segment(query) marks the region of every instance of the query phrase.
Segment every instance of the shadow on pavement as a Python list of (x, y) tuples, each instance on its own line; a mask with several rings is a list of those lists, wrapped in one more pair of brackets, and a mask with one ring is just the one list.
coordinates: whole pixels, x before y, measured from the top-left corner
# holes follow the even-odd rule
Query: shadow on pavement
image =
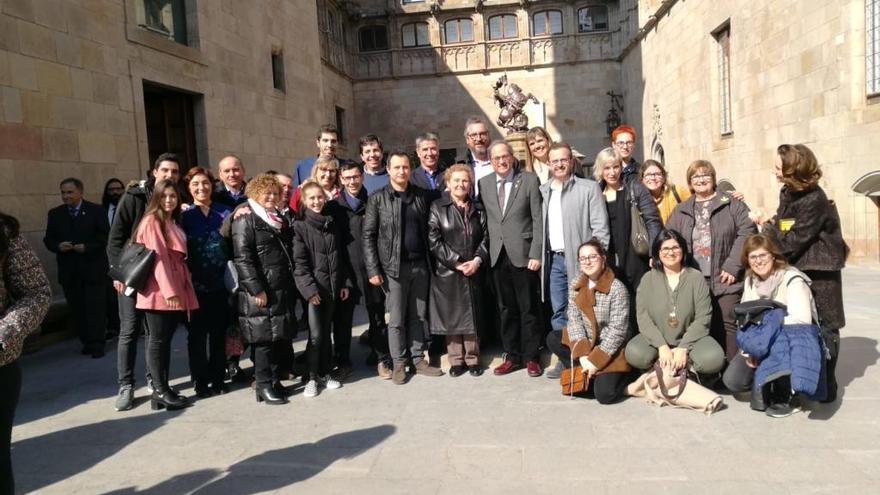
[(129, 487), (106, 493), (105, 495), (164, 494), (174, 495), (182, 493), (206, 494), (233, 494), (246, 495), (277, 490), (313, 477), (338, 460), (353, 458), (381, 443), (395, 433), (396, 427), (388, 424), (336, 434), (325, 438), (315, 443), (300, 444), (285, 448), (267, 451), (235, 463), (226, 470), (199, 470), (176, 476), (153, 486), (140, 490), (135, 487)]
[(809, 419), (820, 420), (828, 420), (841, 408), (842, 400), (846, 393), (846, 388), (858, 378), (864, 377), (867, 369), (875, 365), (880, 359), (880, 353), (877, 349), (877, 341), (866, 337), (842, 337), (840, 347), (840, 358), (838, 362), (836, 373), (838, 382), (838, 396), (835, 402), (827, 404), (816, 404), (814, 409), (809, 414)]
[(30, 493), (68, 478), (89, 469), (160, 427), (167, 421), (172, 420), (186, 411), (185, 410), (172, 412), (139, 416), (132, 416), (122, 419), (110, 420), (66, 429), (12, 443), (12, 455), (14, 470), (17, 480), (17, 488), (22, 493)]

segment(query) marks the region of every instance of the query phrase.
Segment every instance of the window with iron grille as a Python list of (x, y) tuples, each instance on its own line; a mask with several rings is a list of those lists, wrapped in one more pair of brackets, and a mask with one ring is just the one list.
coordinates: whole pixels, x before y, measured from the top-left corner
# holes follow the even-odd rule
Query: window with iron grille
[(873, 96), (880, 95), (880, 0), (866, 0), (866, 91), (868, 96)]
[(532, 21), (532, 26), (533, 36), (556, 35), (563, 34), (562, 12), (556, 10), (544, 10), (533, 14)]

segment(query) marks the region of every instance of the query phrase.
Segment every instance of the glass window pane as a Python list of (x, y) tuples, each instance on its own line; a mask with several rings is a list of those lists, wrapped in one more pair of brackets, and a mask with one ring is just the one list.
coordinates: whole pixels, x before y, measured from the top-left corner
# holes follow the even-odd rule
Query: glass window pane
[(489, 29), (490, 31), (489, 36), (491, 40), (501, 39), (502, 35), (501, 28), (501, 17), (497, 16), (490, 18)]
[(415, 30), (413, 24), (407, 24), (402, 27), (403, 47), (411, 47), (416, 45), (415, 37)]
[(562, 14), (558, 11), (549, 11), (550, 30), (551, 34), (563, 34), (562, 19)]
[(533, 17), (533, 35), (538, 36), (547, 34), (546, 17), (546, 12), (537, 12)]
[(459, 30), (459, 23), (456, 19), (451, 21), (447, 21), (445, 24), (446, 43), (456, 43), (460, 41)]
[(583, 32), (602, 31), (608, 29), (608, 15), (607, 8), (603, 6), (595, 6), (593, 7), (587, 7), (583, 8), (578, 11), (578, 31)]
[(428, 30), (428, 23), (415, 23), (416, 29), (417, 37), (416, 35), (417, 46), (425, 46), (430, 44)]
[(460, 41), (465, 42), (469, 42), (473, 41), (472, 20), (468, 19), (462, 19), (459, 26), (461, 32)]
[(517, 37), (517, 33), (516, 16), (509, 15), (504, 17), (504, 38), (513, 38)]

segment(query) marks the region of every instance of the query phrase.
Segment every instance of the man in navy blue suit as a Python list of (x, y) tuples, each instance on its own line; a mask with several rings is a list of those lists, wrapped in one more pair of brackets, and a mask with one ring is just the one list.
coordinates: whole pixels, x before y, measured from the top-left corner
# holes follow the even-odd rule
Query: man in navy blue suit
[(59, 184), (63, 205), (49, 210), (44, 243), (47, 249), (56, 254), (59, 280), (83, 345), (82, 353), (97, 359), (104, 356), (104, 343), (106, 328), (105, 289), (108, 267), (106, 248), (109, 229), (108, 218), (102, 206), (83, 200), (83, 182), (76, 178), (66, 178)]
[(420, 167), (413, 170), (410, 179), (410, 183), (427, 191), (431, 201), (438, 198), (446, 188), (444, 177), (445, 166), (439, 161), (439, 137), (434, 133), (428, 132), (421, 135), (416, 138), (416, 153), (420, 162)]

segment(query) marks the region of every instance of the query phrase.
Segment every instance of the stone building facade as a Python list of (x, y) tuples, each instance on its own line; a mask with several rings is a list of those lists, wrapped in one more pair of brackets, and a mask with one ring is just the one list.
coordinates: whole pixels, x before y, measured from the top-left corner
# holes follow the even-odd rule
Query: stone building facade
[[(104, 181), (113, 176), (127, 181), (143, 176), (154, 156), (168, 149), (182, 153), (188, 165), (214, 166), (227, 152), (241, 156), (250, 173), (270, 169), (291, 170), (293, 158), (314, 152), (314, 131), (320, 123), (334, 120), (333, 112), (324, 103), (325, 91), (333, 93), (333, 85), (324, 85), (315, 2), (303, 0), (265, 0), (257, 10), (250, 3), (231, 0), (103, 0), (97, 1), (3, 0), (0, 15), (0, 209), (18, 217), (32, 245), (38, 248), (49, 272), (55, 273), (54, 258), (41, 247), (47, 209), (61, 203), (57, 185), (64, 177), (75, 176), (85, 181), (87, 199), (99, 203)], [(351, 101), (350, 87), (342, 90)]]
[[(675, 180), (683, 183), (686, 166), (694, 159), (706, 158), (741, 191), (752, 208), (774, 213), (778, 202), (778, 186), (772, 173), (776, 146), (783, 143), (804, 143), (814, 151), (825, 173), (820, 183), (837, 205), (853, 259), (880, 259), (877, 204), (850, 189), (857, 178), (880, 168), (875, 149), (880, 139), (880, 4), (875, 0), (731, 0), (726, 2), (655, 0), (638, 2), (639, 24), (628, 29), (636, 33), (621, 56), (621, 91), (624, 95), (627, 119), (640, 124), (643, 156), (663, 154)], [(635, 1), (625, 0), (620, 3), (635, 9)]]

